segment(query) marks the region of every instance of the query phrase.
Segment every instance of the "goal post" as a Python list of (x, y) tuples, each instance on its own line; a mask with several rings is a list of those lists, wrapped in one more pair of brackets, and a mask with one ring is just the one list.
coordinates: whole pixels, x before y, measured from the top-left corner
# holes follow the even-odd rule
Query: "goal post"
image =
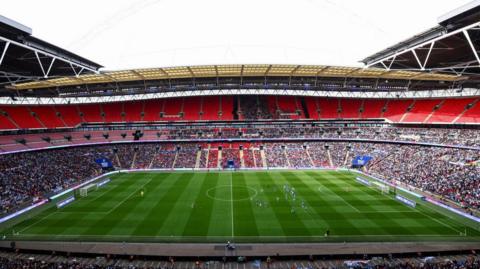
[(79, 189), (79, 193), (81, 197), (85, 197), (88, 196), (88, 193), (97, 189), (98, 187), (99, 186), (95, 183), (93, 183)]
[(373, 185), (374, 184), (376, 188), (380, 190), (382, 194), (389, 194), (390, 192), (390, 186), (386, 184), (381, 183), (376, 181), (373, 181)]

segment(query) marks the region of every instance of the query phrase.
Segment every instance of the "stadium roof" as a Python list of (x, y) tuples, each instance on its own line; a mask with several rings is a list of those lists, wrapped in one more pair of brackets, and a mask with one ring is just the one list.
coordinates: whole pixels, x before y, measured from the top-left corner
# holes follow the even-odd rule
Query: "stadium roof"
[(22, 90), (48, 88), (105, 83), (114, 83), (132, 81), (167, 80), (171, 79), (192, 78), (229, 77), (324, 77), (347, 78), (372, 78), (414, 80), (449, 81), (457, 81), (465, 79), (464, 77), (451, 75), (420, 72), (405, 71), (401, 70), (395, 71), (387, 71), (377, 68), (348, 67), (336, 66), (314, 65), (260, 65), (220, 65), (188, 66), (126, 70), (102, 72), (94, 74), (66, 77), (18, 84), (8, 87), (12, 90)]
[(0, 15), (0, 86), (5, 85), (9, 85), (18, 82), (36, 80), (54, 77), (91, 73), (97, 72), (102, 66), (94, 62), (77, 55), (71, 52), (34, 37), (30, 28), (10, 19)]
[(391, 70), (399, 70), (426, 71), (440, 73), (446, 73), (458, 75), (480, 75), (480, 58), (478, 52), (480, 48), (480, 0), (475, 0), (438, 18), (439, 25), (426, 31), (370, 56), (361, 61), (368, 67), (376, 67)]

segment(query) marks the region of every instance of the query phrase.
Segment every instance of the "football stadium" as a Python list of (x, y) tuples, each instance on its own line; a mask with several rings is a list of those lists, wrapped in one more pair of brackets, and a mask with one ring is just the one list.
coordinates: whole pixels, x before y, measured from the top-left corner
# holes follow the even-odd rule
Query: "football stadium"
[(480, 1), (473, 1), (457, 7), (431, 23), (431, 28), (401, 41), (349, 65), (255, 63), (201, 64), (112, 69), (34, 36), (31, 27), (0, 15), (0, 268), (121, 268), (242, 269), (399, 268), (480, 268), (480, 38)]

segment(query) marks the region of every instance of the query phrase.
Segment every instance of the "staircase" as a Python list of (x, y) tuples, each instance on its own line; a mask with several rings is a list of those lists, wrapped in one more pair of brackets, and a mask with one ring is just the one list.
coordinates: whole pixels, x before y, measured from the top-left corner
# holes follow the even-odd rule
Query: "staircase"
[(347, 151), (345, 157), (344, 161), (343, 162), (343, 166), (345, 167), (347, 163), (348, 157), (349, 159), (350, 151)]
[(221, 168), (221, 167), (222, 163), (221, 165), (222, 155), (222, 150), (218, 150), (218, 155), (217, 164), (217, 168)]
[(203, 168), (208, 168), (209, 166), (209, 157), (210, 149), (211, 145), (208, 145), (208, 147), (205, 157), (206, 158), (205, 163), (206, 166)]
[(287, 165), (287, 167), (292, 167), (290, 163), (289, 158), (285, 147), (283, 151), (286, 161)]
[[(451, 122), (452, 124), (457, 122), (469, 109), (465, 108), (462, 113), (461, 113)], [(476, 99), (478, 100), (475, 100), (472, 104), (471, 108), (475, 107), (478, 104), (476, 103), (480, 103), (480, 99)]]
[(310, 153), (309, 152), (307, 147), (305, 150), (305, 151), (309, 161), (310, 161), (311, 166), (314, 167), (315, 167), (315, 165), (312, 158), (311, 157)]
[(178, 156), (179, 151), (177, 150), (175, 154), (175, 155), (172, 167), (171, 166), (172, 169), (175, 168), (176, 161)]
[(328, 148), (327, 152), (328, 160), (330, 167), (333, 167), (333, 162), (331, 156), (330, 150)]
[(118, 165), (118, 167), (123, 168), (121, 165), (120, 161), (119, 160), (118, 154), (115, 154), (115, 159)]
[(260, 155), (262, 159), (262, 164), (264, 168), (267, 168), (268, 167), (266, 159), (266, 154), (264, 150), (262, 150), (264, 149), (260, 150)]
[(137, 152), (135, 151), (132, 161), (130, 168), (131, 169), (132, 169), (136, 166), (135, 165), (137, 154)]
[[(429, 121), (429, 120), (438, 109), (432, 109), (432, 110), (429, 114), (424, 120), (422, 123), (425, 123)], [(445, 101), (446, 100), (443, 100), (437, 105), (439, 109), (441, 108)]]
[(241, 167), (241, 168), (245, 168), (244, 155), (243, 149), (239, 150), (240, 163)]
[(198, 150), (197, 153), (195, 165), (195, 169), (198, 169), (200, 165), (201, 157), (202, 150)]

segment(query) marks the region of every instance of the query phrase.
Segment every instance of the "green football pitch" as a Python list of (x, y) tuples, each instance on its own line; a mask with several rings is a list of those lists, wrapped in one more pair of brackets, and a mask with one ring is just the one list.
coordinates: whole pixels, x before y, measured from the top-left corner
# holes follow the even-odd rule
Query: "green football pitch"
[(195, 172), (153, 172), (123, 173), (111, 176), (111, 182), (95, 191), (89, 192), (87, 197), (79, 197), (72, 203), (58, 210), (53, 203), (34, 215), (28, 216), (7, 228), (3, 227), (3, 233), (8, 239), (29, 240), (108, 241), (151, 242), (223, 242), (230, 240), (237, 242), (324, 242), (379, 241), (480, 241), (480, 228), (469, 220), (419, 200), (416, 208), (409, 207), (395, 200), (393, 194), (386, 194), (375, 188), (363, 185), (355, 180), (357, 174), (349, 172), (301, 170), (295, 171)]

